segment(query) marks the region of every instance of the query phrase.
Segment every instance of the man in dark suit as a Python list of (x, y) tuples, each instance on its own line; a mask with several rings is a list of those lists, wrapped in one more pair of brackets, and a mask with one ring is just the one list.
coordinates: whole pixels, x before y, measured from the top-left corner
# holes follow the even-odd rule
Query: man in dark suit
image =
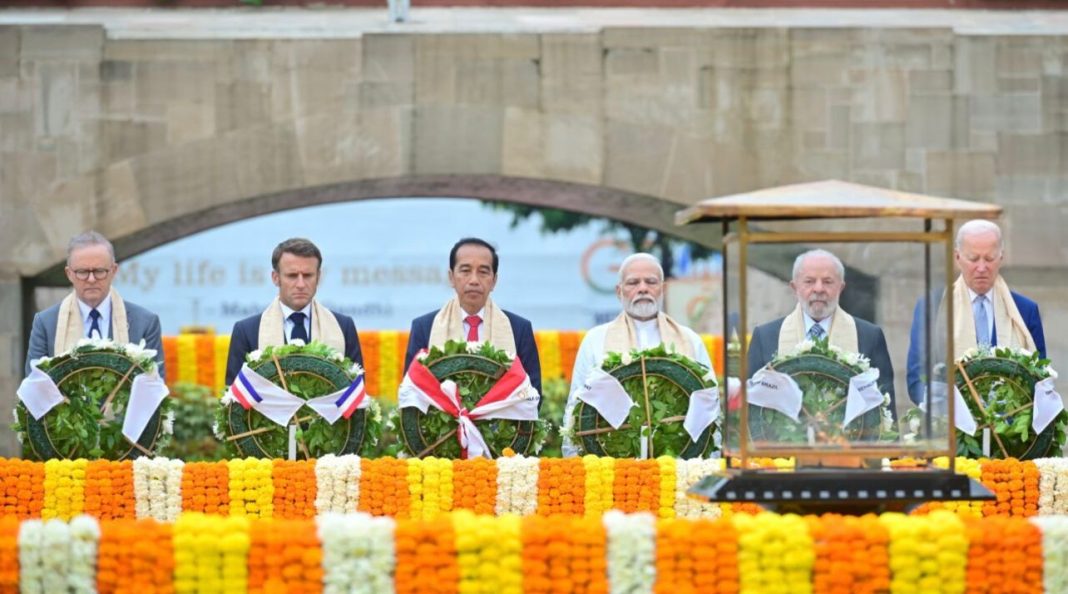
[(802, 341), (828, 337), (830, 345), (863, 355), (869, 359), (871, 366), (879, 369), (879, 391), (890, 395), (890, 411), (896, 417), (893, 369), (883, 331), (876, 325), (848, 314), (838, 306), (839, 297), (845, 286), (843, 265), (837, 257), (824, 250), (812, 250), (799, 255), (793, 266), (793, 279), (790, 284), (798, 300), (798, 306), (790, 315), (759, 326), (754, 329), (748, 351), (748, 373), (750, 377), (774, 358), (776, 353), (788, 351)]
[(412, 321), (404, 367), (406, 373), (412, 360), (419, 351), (430, 346), (441, 346), (446, 340), (465, 340), (469, 342), (489, 342), (494, 346), (518, 357), (534, 388), (541, 393), (541, 380), (540, 363), (531, 323), (522, 317), (497, 307), (489, 297), (496, 283), (499, 261), (496, 251), (488, 242), (477, 238), (464, 238), (457, 242), (450, 251), (448, 279), (457, 294), (443, 308), (416, 318)]
[[(960, 359), (969, 349), (996, 346), (1010, 346), (1039, 352), (1041, 357), (1046, 358), (1044, 334), (1038, 306), (1034, 301), (1010, 289), (999, 273), (1004, 254), (1000, 228), (992, 221), (972, 220), (961, 226), (956, 236), (954, 258), (961, 275), (954, 284), (952, 295), (954, 302), (954, 359)], [(924, 327), (926, 315), (926, 299), (921, 299), (914, 309), (907, 363), (907, 380), (909, 397), (918, 404), (922, 402), (926, 387), (924, 353)], [(936, 348), (944, 344), (946, 323), (944, 317), (944, 306), (940, 305), (938, 315), (932, 317), (932, 341)], [(942, 355), (933, 358), (932, 365), (945, 359)], [(938, 298), (943, 303), (945, 298), (943, 290)]]
[(341, 352), (352, 361), (363, 366), (359, 337), (352, 318), (331, 311), (314, 299), (321, 270), (322, 258), (320, 250), (308, 239), (295, 238), (282, 241), (272, 253), (272, 280), (279, 289), (279, 295), (264, 312), (239, 321), (235, 324), (232, 332), (226, 374), (226, 383), (231, 384), (243, 365), (247, 354), (269, 345), (279, 346), (297, 340), (305, 343), (315, 340), (326, 344)]
[(115, 260), (113, 245), (104, 237), (93, 230), (73, 237), (68, 245), (65, 272), (73, 287), (73, 292), (60, 303), (36, 314), (32, 325), (24, 371), (28, 376), (32, 370), (31, 362), (45, 356), (52, 356), (74, 348), (80, 338), (109, 338), (121, 344), (145, 342), (145, 347), (156, 351), (156, 359), (160, 375), (164, 375), (160, 324), (158, 316), (142, 307), (122, 299), (111, 286), (119, 267)]

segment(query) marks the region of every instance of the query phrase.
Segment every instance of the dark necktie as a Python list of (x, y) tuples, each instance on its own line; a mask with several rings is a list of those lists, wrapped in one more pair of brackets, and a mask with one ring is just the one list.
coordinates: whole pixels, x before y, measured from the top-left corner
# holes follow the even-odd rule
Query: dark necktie
[(818, 340), (824, 336), (825, 332), (823, 327), (819, 323), (815, 323), (810, 329), (808, 333), (809, 338), (814, 341)]
[(478, 342), (479, 340), (478, 328), (482, 321), (481, 317), (474, 315), (466, 316), (465, 320), (469, 326), (467, 337), (467, 342)]
[(294, 327), (291, 333), (290, 340), (300, 339), (306, 344), (310, 341), (304, 323), (306, 316), (303, 312), (293, 312), (290, 316), (290, 320), (294, 323)]
[(91, 339), (95, 333), (97, 338), (103, 338), (99, 322), (101, 315), (99, 311), (94, 308), (89, 313), (91, 320), (91, 324), (88, 335)]

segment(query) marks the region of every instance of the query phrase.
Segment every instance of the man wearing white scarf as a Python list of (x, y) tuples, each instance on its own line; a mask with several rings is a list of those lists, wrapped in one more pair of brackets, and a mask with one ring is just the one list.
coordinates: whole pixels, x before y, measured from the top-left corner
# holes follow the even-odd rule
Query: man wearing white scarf
[(158, 316), (142, 307), (124, 300), (111, 286), (119, 267), (115, 260), (113, 245), (104, 237), (92, 230), (73, 237), (68, 244), (65, 272), (74, 290), (60, 303), (36, 314), (33, 321), (25, 367), (26, 376), (32, 371), (32, 362), (45, 356), (52, 356), (72, 349), (81, 338), (109, 338), (120, 344), (145, 342), (145, 347), (156, 351), (156, 359), (160, 375), (164, 375), (160, 325)]
[[(586, 333), (577, 353), (572, 374), (572, 380), (563, 420), (565, 426), (572, 422), (572, 411), (578, 402), (577, 393), (585, 387), (591, 372), (600, 368), (606, 352), (629, 352), (634, 349), (645, 350), (664, 344), (668, 349), (694, 360), (710, 370), (713, 368), (708, 351), (697, 333), (678, 323), (662, 311), (664, 278), (663, 268), (656, 257), (647, 253), (635, 253), (624, 259), (620, 266), (616, 293), (623, 310), (615, 320), (595, 327)], [(569, 442), (564, 442), (563, 452), (565, 456), (577, 455), (577, 449)]]
[(858, 353), (868, 358), (871, 365), (879, 370), (879, 391), (890, 395), (890, 410), (896, 417), (893, 369), (883, 331), (874, 324), (846, 313), (839, 305), (839, 297), (845, 286), (843, 263), (833, 254), (821, 248), (801, 253), (795, 260), (790, 285), (799, 303), (791, 314), (755, 328), (749, 346), (747, 366), (750, 377), (775, 357), (776, 353), (788, 352), (803, 341), (827, 337), (829, 344), (848, 352)]
[[(954, 360), (960, 359), (968, 350), (983, 346), (1009, 346), (1039, 352), (1041, 357), (1046, 358), (1044, 334), (1038, 306), (1034, 301), (1010, 289), (999, 273), (1004, 254), (1001, 230), (994, 222), (974, 219), (962, 225), (956, 234), (954, 258), (960, 275), (954, 284), (952, 294), (953, 304)], [(915, 307), (908, 354), (907, 377), (909, 396), (916, 403), (922, 402), (926, 387), (923, 350), (926, 300), (922, 298)], [(935, 298), (941, 302), (932, 323), (932, 365), (945, 360), (945, 291)]]
[(315, 300), (322, 262), (321, 252), (310, 240), (293, 237), (280, 243), (272, 253), (272, 280), (279, 289), (279, 294), (263, 313), (238, 321), (232, 331), (225, 382), (231, 384), (245, 362), (247, 353), (268, 346), (279, 346), (297, 340), (307, 343), (311, 341), (322, 342), (342, 353), (352, 361), (364, 366), (357, 330), (351, 317), (333, 312)]
[(495, 248), (484, 240), (472, 237), (459, 240), (450, 250), (448, 279), (457, 294), (438, 310), (413, 319), (403, 368), (406, 374), (412, 360), (418, 352), (431, 346), (441, 346), (449, 340), (483, 343), (488, 342), (512, 356), (518, 356), (533, 388), (541, 394), (540, 362), (531, 322), (517, 315), (500, 308), (489, 297), (496, 284), (499, 261)]

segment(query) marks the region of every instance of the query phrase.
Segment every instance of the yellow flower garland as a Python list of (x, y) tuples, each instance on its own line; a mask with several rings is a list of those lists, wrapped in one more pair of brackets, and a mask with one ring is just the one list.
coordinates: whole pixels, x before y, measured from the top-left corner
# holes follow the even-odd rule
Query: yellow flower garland
[(586, 517), (599, 517), (606, 511), (612, 509), (613, 505), (614, 466), (616, 461), (612, 458), (604, 458), (591, 455), (587, 455), (582, 458), (585, 471), (585, 484), (584, 509)]
[(83, 459), (71, 460), (50, 459), (44, 462), (45, 476), (43, 483), (44, 488), (43, 503), (41, 517), (46, 520), (56, 518), (64, 520), (69, 520), (84, 511), (85, 503), (84, 491), (86, 474), (87, 460)]
[(173, 539), (175, 565), (174, 570), (174, 590), (176, 594), (219, 594), (247, 591), (248, 579), (248, 566), (247, 557), (250, 545), (248, 518), (210, 516), (197, 513), (190, 513), (181, 515), (174, 524)]
[[(452, 460), (428, 457), (413, 465), (414, 460), (409, 462), (409, 481), (413, 476), (412, 466), (421, 466), (422, 480), (421, 491), (423, 500), (416, 504), (416, 492), (410, 490), (412, 497), (412, 518), (432, 519), (444, 512), (452, 511), (453, 505), (453, 475)], [(417, 515), (417, 507), (421, 507), (421, 515)]]
[(784, 594), (804, 594), (812, 592), (811, 574), (815, 559), (812, 539), (807, 525), (802, 517), (793, 514), (781, 515), (762, 513), (756, 515), (736, 514), (730, 518), (738, 531), (738, 568), (741, 594), (751, 594), (777, 592)]
[(509, 515), (498, 518), (487, 516), (477, 516), (465, 509), (452, 514), (453, 525), (456, 533), (456, 550), (459, 573), (459, 594), (521, 594), (523, 590), (521, 523), (519, 516)]
[(214, 380), (213, 392), (217, 393), (221, 393), (225, 386), (225, 375), (231, 338), (228, 334), (227, 335), (215, 336), (214, 345), (214, 368), (213, 372)]
[(675, 518), (675, 501), (677, 470), (677, 459), (669, 456), (661, 456), (656, 459), (660, 469), (660, 491), (658, 517), (663, 518)]
[(177, 339), (178, 357), (178, 368), (177, 379), (179, 382), (196, 383), (198, 377), (196, 347), (196, 340), (198, 335), (192, 334), (180, 334)]
[(907, 516), (896, 513), (883, 514), (879, 520), (889, 531), (889, 564), (891, 571), (891, 594), (910, 594), (916, 592), (927, 594), (961, 594), (965, 592), (968, 542), (963, 522), (957, 515), (946, 510), (934, 510), (929, 515)]
[(269, 518), (273, 517), (273, 508), (274, 488), (272, 476), (273, 460), (267, 459), (246, 458), (228, 460), (229, 480), (230, 514), (234, 516), (246, 516)]
[(547, 379), (552, 379), (564, 377), (560, 353), (560, 335), (558, 331), (537, 331), (535, 337), (541, 365), (542, 378)]
[(402, 364), (402, 357), (399, 344), (399, 332), (390, 330), (379, 331), (380, 340), (379, 347), (379, 358), (377, 371), (379, 378), (379, 393), (374, 395), (385, 400), (395, 402), (401, 377), (400, 365)]

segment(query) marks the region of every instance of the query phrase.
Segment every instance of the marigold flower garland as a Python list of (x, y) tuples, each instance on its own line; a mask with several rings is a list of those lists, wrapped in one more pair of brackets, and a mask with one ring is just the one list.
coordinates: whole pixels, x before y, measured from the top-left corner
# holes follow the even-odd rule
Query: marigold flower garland
[(522, 519), (521, 529), (523, 578), (523, 591), (533, 594), (553, 593), (600, 594), (608, 592), (605, 530), (601, 518), (576, 518), (564, 516), (539, 517), (533, 516)]
[(675, 500), (675, 483), (677, 476), (677, 458), (666, 456), (662, 456), (655, 459), (658, 466), (659, 486), (659, 508), (656, 512), (658, 518), (671, 518), (675, 517), (675, 512), (674, 508)]
[(582, 458), (586, 478), (585, 485), (584, 510), (586, 517), (599, 517), (605, 512), (613, 508), (614, 503), (615, 459), (585, 454)]
[(497, 481), (497, 466), (493, 460), (480, 457), (463, 460), (452, 460), (452, 509), (467, 509), (481, 515), (494, 515), (495, 511), (498, 486)]
[(1039, 472), (1034, 462), (1009, 458), (998, 460), (981, 460), (981, 474), (983, 484), (994, 491), (997, 497), (996, 503), (989, 501), (983, 503), (983, 516), (1006, 515), (1029, 517), (1038, 514), (1039, 492)]
[(205, 386), (213, 386), (215, 378), (215, 336), (212, 334), (202, 334), (196, 336), (195, 351), (196, 349), (196, 383)]
[(431, 457), (421, 459), (409, 459), (408, 464), (409, 493), (411, 498), (410, 509), (410, 515), (413, 519), (422, 518), (431, 518), (452, 510), (453, 506), (453, 460)]
[(211, 386), (214, 393), (218, 394), (222, 392), (226, 385), (225, 376), (231, 339), (231, 335), (216, 335), (214, 342), (214, 380)]
[(44, 503), (44, 492), (45, 468), (42, 463), (18, 459), (0, 459), (0, 515), (17, 517), (21, 519), (35, 518), (40, 517)]
[(873, 514), (859, 517), (826, 515), (821, 517), (813, 516), (806, 517), (815, 552), (812, 581), (814, 594), (874, 594), (888, 591), (890, 587), (889, 556), (888, 549), (889, 533)]
[[(379, 334), (379, 366), (378, 370), (379, 382), (379, 392), (376, 396), (395, 402), (397, 398), (398, 387), (401, 379), (401, 372), (402, 352), (400, 343), (401, 335), (398, 331), (382, 330)], [(403, 342), (407, 344), (407, 332), (405, 332)]]
[(229, 465), (224, 461), (218, 462), (193, 462), (185, 465), (181, 480), (182, 506), (185, 511), (224, 515), (229, 515)]
[(460, 575), (457, 559), (456, 535), (451, 517), (441, 517), (425, 521), (409, 520), (398, 520), (395, 527), (395, 552), (396, 556), (395, 587), (396, 594), (457, 594)]
[(535, 341), (538, 348), (539, 361), (541, 365), (541, 370), (544, 378), (551, 379), (563, 377), (564, 374), (560, 349), (560, 333), (556, 331), (535, 331)]
[(411, 498), (409, 494), (408, 471), (408, 461), (403, 459), (383, 458), (372, 460), (364, 458), (360, 460), (361, 465), (358, 510), (377, 516), (390, 516), (396, 518), (408, 518), (411, 507)]
[(655, 565), (655, 540), (656, 526), (654, 516), (648, 513), (626, 514), (614, 509), (604, 514), (603, 521), (607, 537), (607, 572), (610, 593), (652, 592), (654, 582), (656, 578)]
[(173, 534), (174, 564), (174, 589), (177, 594), (208, 592), (246, 592), (248, 587), (249, 519), (244, 516), (223, 517), (191, 513), (181, 515), (174, 524)]
[(294, 593), (315, 594), (323, 591), (323, 553), (314, 524), (306, 520), (271, 518), (250, 522), (248, 564), (248, 594)]
[(994, 517), (983, 520), (972, 518), (964, 518), (967, 537), (969, 542), (967, 568), (967, 591), (979, 594), (1000, 592), (1027, 593), (1041, 593), (1043, 572), (1042, 535), (1038, 527), (1022, 518)]
[(779, 515), (764, 512), (756, 515), (736, 514), (730, 517), (738, 533), (738, 565), (741, 592), (779, 592), (795, 594), (804, 594), (812, 591), (811, 574), (815, 559), (812, 540), (805, 519), (793, 514)]
[(229, 474), (229, 509), (232, 516), (248, 516), (264, 518), (274, 517), (274, 485), (272, 479), (273, 460), (268, 459), (245, 458), (228, 460)]
[(0, 594), (13, 594), (19, 592), (19, 544), (20, 518), (13, 516), (0, 516)]
[(495, 460), (497, 471), (497, 492), (495, 508), (497, 515), (502, 515), (511, 513), (523, 516), (528, 516), (536, 513), (539, 498), (540, 468), (540, 458), (518, 456), (502, 457)]
[(172, 525), (147, 519), (143, 520), (116, 520), (102, 523), (97, 557), (97, 590), (102, 594), (143, 594), (153, 592), (161, 594), (173, 592), (174, 586), (173, 572), (174, 564)]
[(661, 519), (657, 524), (655, 577), (654, 594), (736, 594), (739, 590), (737, 563), (737, 534), (731, 522), (727, 520), (693, 522), (674, 519)]
[(85, 498), (85, 513), (95, 518), (104, 520), (136, 517), (135, 506), (136, 500), (133, 480), (132, 461), (120, 461), (94, 460), (87, 463), (84, 492)]
[(879, 520), (887, 529), (890, 537), (889, 552), (889, 564), (891, 571), (891, 594), (901, 594), (919, 592), (926, 594), (959, 594), (965, 592), (965, 575), (967, 560), (968, 542), (961, 519), (951, 512), (944, 510), (934, 510), (928, 515), (906, 516), (896, 513), (887, 513), (880, 516)]
[(1062, 458), (1044, 458), (1033, 461), (1040, 475), (1039, 488), (1038, 515), (1063, 515), (1068, 514), (1068, 459)]
[(197, 335), (187, 334), (182, 334), (178, 336), (177, 343), (178, 361), (177, 378), (178, 382), (197, 383), (197, 377), (196, 342)]
[(46, 520), (56, 518), (67, 520), (84, 511), (84, 493), (85, 471), (87, 464), (86, 459), (70, 460), (51, 459), (44, 462), (45, 476), (43, 484), (44, 493), (41, 517)]
[(376, 594), (394, 591), (393, 575), (396, 567), (394, 520), (388, 517), (376, 518), (363, 513), (343, 514), (328, 513), (317, 518), (317, 530), (322, 549), (323, 583), (323, 594)]
[(522, 567), (522, 542), (520, 536), (520, 520), (517, 516), (509, 515), (498, 518), (487, 516), (477, 516), (466, 509), (451, 514), (456, 537), (457, 564), (459, 571), (459, 583), (458, 590), (460, 594), (521, 594), (523, 582)]
[(279, 460), (273, 460), (272, 477), (274, 496), (273, 503), (274, 517), (290, 519), (305, 518), (309, 519), (315, 516), (316, 509), (314, 503), (316, 496), (317, 479), (315, 473), (314, 461), (303, 460), (299, 461)]
[(133, 461), (133, 480), (135, 495), (135, 510), (137, 518), (151, 518), (161, 521), (174, 521), (182, 511), (182, 487), (184, 464), (181, 460), (172, 460), (164, 458), (151, 458), (142, 457)]
[[(544, 516), (553, 514), (584, 515), (585, 487), (585, 472), (582, 459), (578, 458), (554, 459), (545, 458), (540, 459), (537, 488), (537, 513)], [(617, 465), (615, 482), (619, 482)]]
[(659, 467), (656, 460), (616, 459), (613, 487), (613, 508), (628, 513), (643, 511), (658, 511), (659, 507), (660, 484)]
[(318, 514), (352, 512), (358, 510), (360, 491), (361, 463), (359, 457), (352, 455), (337, 456), (333, 454), (328, 454), (317, 460), (315, 468), (316, 484), (316, 491), (315, 508)]
[(1055, 593), (1068, 592), (1068, 517), (1061, 516), (1030, 517), (1029, 521), (1038, 527), (1041, 533), (1043, 566), (1042, 584), (1045, 592)]

